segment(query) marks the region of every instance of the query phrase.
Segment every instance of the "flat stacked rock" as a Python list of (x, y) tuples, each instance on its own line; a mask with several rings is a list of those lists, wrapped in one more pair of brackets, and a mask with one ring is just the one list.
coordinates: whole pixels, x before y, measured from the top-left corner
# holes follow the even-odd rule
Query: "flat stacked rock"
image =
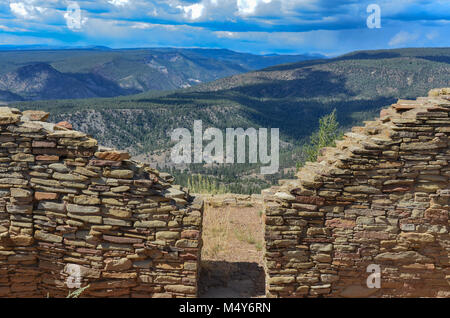
[[(431, 90), (428, 97), (421, 97), (416, 100), (401, 100), (387, 109), (382, 110), (379, 119), (366, 122), (364, 127), (355, 127), (333, 148), (324, 148), (317, 162), (307, 164), (299, 171), (297, 180), (286, 180), (279, 186), (263, 191), (266, 218), (265, 231), (266, 243), (265, 262), (267, 277), (267, 296), (275, 297), (450, 297), (450, 273), (449, 260), (450, 248), (449, 225), (450, 201), (449, 168), (450, 154), (449, 140), (450, 130), (450, 88)], [(381, 288), (368, 288), (367, 281), (370, 274), (367, 270), (370, 264), (381, 266)]]
[(198, 267), (200, 257), (203, 202), (189, 195), (187, 190), (172, 184), (173, 177), (152, 169), (147, 165), (130, 160), (130, 155), (126, 152), (98, 147), (97, 141), (82, 132), (71, 130), (68, 123), (58, 125), (47, 123), (48, 113), (36, 111), (22, 111), (0, 106), (0, 297), (66, 297), (69, 292), (81, 287), (91, 285), (82, 295), (88, 297), (195, 297), (197, 293)]

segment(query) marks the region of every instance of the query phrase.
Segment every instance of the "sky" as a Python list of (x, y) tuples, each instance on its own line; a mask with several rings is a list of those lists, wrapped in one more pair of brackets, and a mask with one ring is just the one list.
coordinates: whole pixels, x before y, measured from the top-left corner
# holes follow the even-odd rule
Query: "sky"
[(77, 1), (57, 0), (0, 0), (0, 45), (96, 46), (107, 46), (113, 48), (159, 47), (180, 47), (225, 48), (236, 51), (260, 54), (290, 54), (317, 53), (333, 56), (357, 50), (383, 49), (409, 47), (450, 47), (450, 0), (164, 0), (81, 0)]

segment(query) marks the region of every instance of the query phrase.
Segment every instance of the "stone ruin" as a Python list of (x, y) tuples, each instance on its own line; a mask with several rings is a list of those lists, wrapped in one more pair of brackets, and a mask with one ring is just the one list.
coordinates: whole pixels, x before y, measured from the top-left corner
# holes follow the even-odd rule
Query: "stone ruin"
[[(196, 297), (200, 261), (203, 201), (189, 195), (188, 190), (172, 184), (173, 178), (132, 160), (128, 153), (99, 147), (96, 140), (79, 131), (73, 131), (68, 123), (51, 124), (46, 122), (48, 113), (0, 107), (0, 297), (66, 297), (70, 291), (89, 285), (83, 297)], [(449, 239), (450, 179), (450, 89), (431, 90), (429, 96), (411, 100), (400, 100), (389, 108), (382, 110), (378, 120), (366, 122), (364, 127), (356, 127), (332, 148), (324, 148), (317, 162), (308, 164), (300, 170), (296, 180), (284, 180), (279, 186), (263, 191), (265, 218), (265, 262), (267, 297), (450, 297)], [(380, 269), (380, 286), (367, 285), (374, 265)]]
[[(431, 90), (428, 97), (421, 97), (416, 100), (401, 100), (387, 109), (382, 110), (379, 119), (366, 122), (364, 127), (355, 127), (333, 148), (323, 148), (317, 162), (306, 164), (298, 173), (296, 180), (287, 180), (263, 193), (266, 214), (265, 231), (266, 244), (265, 261), (268, 297), (450, 297), (450, 270), (449, 263), (450, 241), (449, 233), (450, 189), (449, 183), (450, 173), (450, 88)], [(373, 285), (377, 278), (372, 266), (380, 268), (379, 280), (380, 286)]]
[(98, 147), (96, 140), (81, 132), (71, 130), (67, 123), (53, 124), (45, 122), (48, 113), (0, 107), (0, 297), (66, 297), (70, 291), (89, 285), (82, 295), (88, 297), (196, 297), (200, 256), (203, 204), (201, 200), (190, 196), (186, 189), (172, 185), (173, 177), (157, 171), (144, 164), (132, 161), (128, 153)]

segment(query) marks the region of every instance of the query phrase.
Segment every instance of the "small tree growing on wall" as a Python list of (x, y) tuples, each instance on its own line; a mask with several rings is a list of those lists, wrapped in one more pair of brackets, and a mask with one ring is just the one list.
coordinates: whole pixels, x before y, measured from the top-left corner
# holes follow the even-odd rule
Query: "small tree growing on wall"
[(302, 151), (304, 155), (304, 160), (296, 164), (298, 169), (303, 166), (305, 162), (309, 161), (312, 162), (316, 161), (319, 154), (320, 149), (324, 147), (331, 147), (335, 146), (335, 140), (341, 138), (342, 134), (339, 130), (339, 123), (337, 120), (336, 108), (331, 113), (324, 116), (320, 118), (319, 123), (319, 129), (310, 136), (309, 144), (304, 145)]

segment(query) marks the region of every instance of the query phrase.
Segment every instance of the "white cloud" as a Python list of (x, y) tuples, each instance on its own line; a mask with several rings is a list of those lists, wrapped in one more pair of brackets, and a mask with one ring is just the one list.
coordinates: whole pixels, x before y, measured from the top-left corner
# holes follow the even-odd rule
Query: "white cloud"
[(14, 15), (15, 14), (17, 16), (28, 17), (29, 15), (29, 10), (26, 8), (24, 3), (20, 3), (10, 3), (10, 8)]
[(255, 13), (255, 12), (257, 8), (260, 3), (265, 3), (267, 4), (272, 2), (272, 0), (237, 0), (237, 5), (239, 14), (244, 15), (249, 15)]
[(39, 20), (43, 21), (52, 22), (52, 23), (61, 18), (61, 15), (58, 9), (53, 8), (59, 3), (60, 0), (24, 0), (20, 1), (14, 0), (9, 1), (9, 7), (11, 12), (15, 17), (20, 18), (26, 20)]
[(24, 29), (13, 27), (12, 28), (8, 26), (2, 25), (0, 25), (0, 30), (7, 32), (25, 32), (28, 30)]
[(426, 34), (426, 38), (429, 40), (432, 40), (438, 37), (439, 35), (440, 34), (436, 31), (434, 30)]
[(107, 2), (113, 5), (118, 7), (122, 7), (130, 3), (130, 0), (110, 0)]
[(224, 38), (235, 39), (239, 38), (239, 33), (235, 32), (225, 31), (217, 31), (213, 33), (219, 38)]
[(184, 11), (184, 13), (185, 17), (190, 19), (192, 20), (196, 20), (200, 18), (203, 14), (205, 6), (204, 5), (200, 3), (198, 3), (188, 6), (177, 6), (177, 8)]
[(158, 15), (159, 14), (157, 9), (156, 8), (152, 8), (154, 9), (150, 12), (148, 14), (152, 16), (157, 17)]
[(131, 28), (135, 29), (139, 29), (143, 30), (152, 28), (153, 26), (152, 24), (148, 23), (141, 22), (137, 22), (132, 25), (131, 24)]
[(44, 13), (47, 9), (43, 7), (37, 6), (34, 5), (35, 0), (24, 0), (26, 1), (18, 2), (10, 2), (9, 6), (12, 13), (17, 17), (23, 18), (26, 19), (34, 19), (40, 14)]
[(388, 44), (390, 45), (388, 46), (401, 46), (418, 39), (419, 35), (415, 33), (410, 33), (405, 31), (401, 31), (394, 35), (391, 39)]

